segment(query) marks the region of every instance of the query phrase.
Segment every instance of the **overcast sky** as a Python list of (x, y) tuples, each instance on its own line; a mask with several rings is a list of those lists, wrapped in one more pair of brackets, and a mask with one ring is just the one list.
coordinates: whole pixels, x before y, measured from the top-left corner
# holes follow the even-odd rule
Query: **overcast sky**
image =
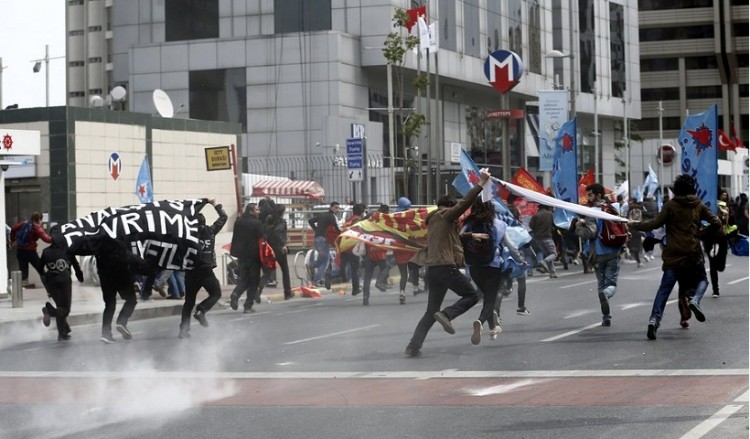
[[(63, 0), (0, 0), (0, 18), (2, 18), (0, 41), (0, 58), (2, 58), (2, 88), (0, 92), (0, 104), (2, 109), (13, 104), (18, 104), (20, 108), (45, 107), (45, 67), (43, 62), (41, 72), (33, 73), (32, 69), (34, 64), (32, 60), (45, 58), (45, 45), (49, 45), (49, 57), (65, 57), (65, 7), (67, 2)], [(49, 106), (65, 106), (65, 58), (49, 60), (50, 73), (49, 78)]]

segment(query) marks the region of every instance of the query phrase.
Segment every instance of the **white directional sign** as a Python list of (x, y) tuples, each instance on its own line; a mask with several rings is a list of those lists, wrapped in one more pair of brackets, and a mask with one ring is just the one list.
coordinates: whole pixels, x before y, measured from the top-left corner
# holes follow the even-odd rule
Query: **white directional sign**
[(364, 152), (363, 143), (363, 139), (359, 138), (351, 138), (347, 140), (347, 174), (349, 181), (362, 181), (363, 179)]

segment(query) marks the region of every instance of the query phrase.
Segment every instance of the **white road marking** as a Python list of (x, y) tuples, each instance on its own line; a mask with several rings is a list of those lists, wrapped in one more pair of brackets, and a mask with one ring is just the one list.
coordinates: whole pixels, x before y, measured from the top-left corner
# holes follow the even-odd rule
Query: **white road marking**
[(728, 285), (732, 285), (738, 283), (743, 282), (749, 279), (750, 279), (750, 277), (743, 277), (745, 278), (738, 279), (727, 283)]
[(744, 406), (740, 405), (727, 405), (721, 409), (709, 418), (699, 424), (694, 428), (681, 437), (681, 439), (698, 439), (704, 436), (739, 410)]
[(589, 311), (581, 310), (583, 311), (578, 311), (567, 315), (563, 318), (566, 319), (575, 318), (596, 312), (597, 311), (591, 310), (587, 310)]
[(580, 333), (586, 330), (593, 329), (593, 328), (601, 326), (601, 323), (596, 323), (579, 329), (571, 331), (555, 336), (545, 339), (541, 340), (542, 342), (546, 342), (555, 341), (567, 337)]
[(748, 391), (746, 391), (746, 392), (739, 396), (733, 401), (735, 402), (749, 402), (748, 393)]
[(493, 386), (470, 390), (467, 391), (474, 396), (486, 396), (507, 393), (516, 390), (520, 388), (538, 384), (547, 381), (546, 379), (524, 379), (513, 383), (502, 385)]
[(591, 279), (593, 280), (586, 281), (568, 285), (562, 286), (557, 288), (561, 289), (574, 288), (572, 287), (580, 286), (588, 284), (596, 283), (596, 279)]
[(638, 369), (570, 370), (521, 370), (515, 371), (507, 370), (465, 371), (449, 369), (447, 370), (421, 371), (368, 371), (284, 372), (229, 372), (207, 371), (159, 371), (155, 370), (97, 371), (0, 371), (0, 378), (87, 378), (110, 379), (143, 378), (188, 379), (325, 379), (405, 379), (426, 380), (430, 379), (513, 378), (578, 378), (639, 377), (700, 377), (723, 376), (747, 376), (750, 371), (746, 369)]
[(367, 330), (381, 326), (380, 324), (374, 324), (376, 325), (371, 325), (344, 331), (337, 332), (299, 340), (283, 343), (286, 345), (292, 345), (322, 339), (328, 338), (349, 333)]
[(243, 317), (228, 320), (231, 322), (242, 321), (250, 319), (256, 316), (268, 314), (272, 314), (271, 313), (270, 311), (265, 311), (261, 312), (258, 312), (246, 314), (243, 314)]

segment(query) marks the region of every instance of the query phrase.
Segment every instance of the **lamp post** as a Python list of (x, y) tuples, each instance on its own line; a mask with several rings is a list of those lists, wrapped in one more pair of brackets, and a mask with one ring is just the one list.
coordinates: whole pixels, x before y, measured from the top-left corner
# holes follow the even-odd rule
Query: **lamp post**
[(45, 64), (45, 83), (46, 99), (45, 103), (46, 107), (49, 107), (49, 61), (55, 59), (64, 59), (66, 56), (50, 57), (49, 54), (49, 45), (45, 45), (45, 57), (41, 59), (33, 60), (30, 62), (34, 62), (33, 71), (34, 73), (38, 73), (42, 67), (42, 60)]
[(599, 181), (599, 172), (600, 167), (599, 160), (599, 140), (598, 117), (598, 97), (597, 84), (594, 80), (593, 84), (594, 110), (594, 133), (595, 141), (594, 146), (595, 168), (595, 180)]
[[(570, 84), (569, 88), (570, 98), (570, 110), (569, 121), (576, 117), (576, 107), (574, 87), (575, 87), (575, 76), (573, 72), (574, 68), (574, 53), (565, 54), (559, 50), (553, 49), (548, 52), (545, 56), (545, 58), (559, 59), (564, 58), (570, 58)], [(547, 185), (551, 180), (551, 171), (545, 171), (544, 181)], [(556, 77), (555, 82), (557, 82)]]
[(663, 134), (663, 110), (662, 101), (659, 101), (657, 110), (659, 115), (659, 143), (658, 148), (659, 166), (659, 181), (660, 191), (663, 198), (663, 169), (664, 165)]

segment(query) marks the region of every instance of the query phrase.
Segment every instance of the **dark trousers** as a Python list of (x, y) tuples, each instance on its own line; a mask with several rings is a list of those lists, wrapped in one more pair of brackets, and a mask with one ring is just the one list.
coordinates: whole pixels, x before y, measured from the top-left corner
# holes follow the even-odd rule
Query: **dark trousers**
[(400, 274), (400, 281), (399, 285), (400, 291), (404, 291), (407, 284), (408, 280), (411, 280), (412, 285), (417, 289), (419, 282), (419, 265), (409, 262), (405, 264), (397, 264)]
[(19, 268), (22, 274), (22, 281), (27, 281), (29, 273), (29, 265), (33, 266), (33, 267), (42, 277), (42, 265), (39, 256), (35, 250), (25, 250), (17, 249), (16, 253), (18, 262), (19, 264)]
[[(503, 299), (512, 293), (512, 286), (514, 278), (513, 278), (508, 275), (503, 278), (501, 285), (502, 293), (497, 296), (495, 309), (499, 317), (500, 313), (501, 305)], [(519, 310), (525, 307), (526, 285), (526, 275), (522, 277), (515, 278), (518, 285), (517, 300)]]
[(47, 306), (50, 316), (55, 317), (59, 335), (64, 335), (71, 332), (67, 322), (67, 317), (70, 313), (72, 298), (72, 283), (69, 273), (52, 274), (48, 273), (45, 277), (44, 285), (48, 294), (55, 303), (56, 307)]
[(111, 327), (112, 321), (116, 307), (116, 299), (118, 292), (124, 303), (117, 318), (117, 324), (126, 325), (136, 306), (137, 302), (133, 281), (117, 282), (111, 279), (107, 276), (99, 273), (102, 295), (105, 306), (102, 318), (102, 335), (107, 336), (111, 338)]
[(352, 291), (358, 293), (360, 290), (360, 256), (355, 255), (350, 251), (341, 254), (341, 270), (344, 274), (348, 266), (350, 279), (351, 279)]
[[(239, 277), (238, 282), (231, 294), (238, 301), (247, 290), (247, 298), (244, 304), (244, 308), (248, 310), (252, 308), (257, 292), (260, 281), (261, 271), (260, 263), (258, 259), (252, 259), (240, 258), (238, 261), (238, 271)], [(187, 278), (186, 280), (186, 293), (187, 291)]]
[[(276, 257), (277, 264), (282, 273), (282, 284), (285, 297), (288, 297), (292, 295), (289, 267), (287, 257), (287, 255), (282, 253), (282, 247), (272, 247), (272, 248)], [(275, 270), (265, 269), (262, 270), (262, 276), (259, 283), (258, 293), (256, 294), (260, 295), (262, 290), (267, 284)]]
[(483, 298), (483, 305), (478, 319), (483, 324), (487, 322), (490, 329), (494, 329), (495, 323), (492, 317), (501, 283), (505, 284), (509, 275), (509, 271), (504, 272), (498, 268), (486, 266), (474, 266), (470, 267), (470, 277), (477, 286)]
[(366, 255), (363, 257), (364, 267), (363, 292), (363, 298), (366, 299), (370, 297), (370, 286), (374, 273), (375, 267), (380, 267), (380, 272), (376, 281), (376, 285), (387, 285), (387, 264), (385, 260), (379, 261), (374, 261)]
[(410, 342), (414, 348), (420, 349), (430, 329), (435, 322), (434, 314), (439, 311), (446, 294), (449, 289), (459, 295), (460, 299), (452, 305), (442, 310), (450, 321), (466, 312), (478, 302), (479, 294), (467, 277), (462, 274), (456, 266), (428, 266), (426, 278), (430, 285), (427, 308), (417, 326)]
[(185, 301), (182, 308), (181, 319), (181, 327), (189, 327), (191, 314), (196, 301), (198, 291), (202, 288), (205, 288), (209, 296), (196, 306), (196, 310), (205, 313), (211, 309), (221, 297), (221, 286), (211, 267), (196, 267), (195, 269), (187, 271), (185, 277)]

